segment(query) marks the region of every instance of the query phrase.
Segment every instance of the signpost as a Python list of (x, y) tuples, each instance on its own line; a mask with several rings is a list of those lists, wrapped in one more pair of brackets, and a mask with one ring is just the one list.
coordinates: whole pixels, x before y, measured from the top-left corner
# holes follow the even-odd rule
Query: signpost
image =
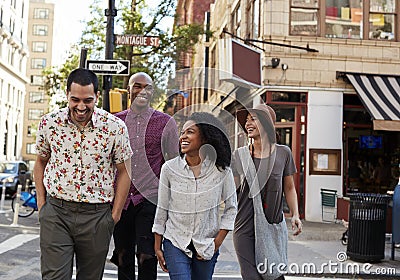
[(130, 65), (130, 61), (128, 60), (87, 60), (86, 63), (86, 68), (100, 75), (116, 75), (127, 76), (129, 75)]
[(151, 36), (133, 35), (115, 35), (115, 44), (118, 45), (126, 45), (145, 46), (149, 46), (158, 47), (159, 45), (159, 38), (155, 36)]

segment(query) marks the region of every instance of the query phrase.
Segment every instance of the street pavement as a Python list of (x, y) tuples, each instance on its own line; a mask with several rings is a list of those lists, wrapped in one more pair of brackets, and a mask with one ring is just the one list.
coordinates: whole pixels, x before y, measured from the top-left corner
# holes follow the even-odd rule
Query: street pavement
[[(346, 258), (346, 248), (339, 240), (345, 229), (341, 224), (329, 223), (314, 223), (305, 221), (303, 233), (299, 237), (294, 237), (289, 228), (289, 241), (288, 252), (289, 264), (286, 279), (290, 280), (297, 279), (336, 279), (340, 278), (347, 279), (400, 279), (400, 249), (396, 249), (395, 261), (390, 260), (391, 246), (387, 241), (385, 249), (385, 259), (380, 262), (371, 264), (355, 262)], [(13, 213), (10, 209), (11, 200), (7, 199), (2, 212), (0, 208), (0, 280), (33, 280), (40, 279), (39, 227), (37, 213), (36, 211), (31, 217), (14, 219)], [(221, 248), (213, 279), (241, 279), (240, 272), (232, 242), (232, 236), (230, 233)], [(117, 279), (117, 271), (115, 265), (109, 262), (113, 248), (113, 242), (111, 242), (110, 249), (105, 268), (103, 280)], [(158, 279), (169, 279), (167, 274), (159, 270)]]

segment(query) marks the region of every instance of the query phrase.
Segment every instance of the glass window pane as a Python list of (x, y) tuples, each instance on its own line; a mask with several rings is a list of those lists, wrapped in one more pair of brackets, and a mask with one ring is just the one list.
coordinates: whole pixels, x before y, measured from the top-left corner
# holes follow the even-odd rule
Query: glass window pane
[(301, 7), (314, 8), (318, 8), (319, 2), (318, 0), (291, 0), (292, 6)]
[(395, 0), (370, 0), (370, 11), (373, 12), (379, 12), (394, 13), (395, 11)]
[(43, 103), (44, 101), (44, 93), (42, 92), (29, 92), (29, 102), (34, 103)]
[(331, 38), (349, 38), (358, 39), (362, 38), (362, 20), (361, 22), (362, 14), (362, 7), (354, 7), (353, 3), (350, 3), (350, 0), (344, 0), (339, 2), (333, 1), (327, 1), (325, 24), (326, 28), (325, 32), (325, 36)]
[(318, 21), (318, 13), (317, 15), (318, 10), (314, 9), (307, 9), (291, 8), (291, 20), (290, 35), (308, 35), (317, 36), (318, 29), (317, 25)]
[(47, 44), (46, 42), (42, 42), (38, 41), (39, 42), (33, 42), (32, 44), (32, 48), (33, 52), (46, 52), (47, 50)]
[(370, 14), (369, 22), (370, 22), (369, 26), (370, 26), (369, 38), (371, 39), (386, 40), (394, 40), (394, 32), (393, 32), (395, 28), (394, 23), (395, 16), (393, 15), (381, 14)]
[(38, 120), (43, 116), (44, 112), (44, 110), (42, 109), (29, 109), (28, 114), (28, 119), (31, 120)]

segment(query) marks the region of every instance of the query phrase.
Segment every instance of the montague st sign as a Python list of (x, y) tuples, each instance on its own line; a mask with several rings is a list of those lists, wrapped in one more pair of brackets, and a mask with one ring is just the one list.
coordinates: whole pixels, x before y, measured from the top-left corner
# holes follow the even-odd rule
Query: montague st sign
[(147, 46), (158, 47), (159, 45), (159, 38), (155, 36), (151, 36), (133, 35), (115, 35), (115, 44), (118, 45), (122, 45), (143, 46)]

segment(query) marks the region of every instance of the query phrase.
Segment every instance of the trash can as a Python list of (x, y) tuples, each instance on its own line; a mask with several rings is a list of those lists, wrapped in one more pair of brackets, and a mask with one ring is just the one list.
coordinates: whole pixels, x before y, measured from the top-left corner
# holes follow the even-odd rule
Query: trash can
[(392, 220), (392, 241), (391, 256), (391, 260), (395, 260), (395, 248), (396, 244), (400, 244), (400, 181), (399, 183), (395, 188), (393, 196)]
[(385, 241), (386, 219), (387, 206), (390, 199), (388, 195), (364, 193), (354, 193), (348, 194), (350, 198), (349, 224), (348, 233), (348, 237), (347, 254), (352, 260), (366, 262), (378, 262), (385, 258)]

